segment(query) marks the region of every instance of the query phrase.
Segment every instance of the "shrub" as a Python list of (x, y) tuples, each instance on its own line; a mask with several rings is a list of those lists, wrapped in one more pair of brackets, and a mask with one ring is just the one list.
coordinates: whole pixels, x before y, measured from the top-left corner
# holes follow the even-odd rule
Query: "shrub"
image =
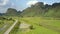
[(30, 29), (34, 29), (32, 24), (31, 26), (29, 26)]

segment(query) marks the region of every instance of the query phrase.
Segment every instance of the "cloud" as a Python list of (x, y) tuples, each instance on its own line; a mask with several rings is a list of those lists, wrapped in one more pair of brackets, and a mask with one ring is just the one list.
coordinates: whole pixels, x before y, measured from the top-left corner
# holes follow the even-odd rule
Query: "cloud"
[(44, 6), (45, 5), (48, 3), (44, 2)]
[(0, 8), (0, 13), (5, 13), (7, 9), (8, 8)]
[(0, 0), (3, 2), (0, 2), (0, 6), (3, 6), (7, 4), (9, 0)]
[(28, 1), (27, 4), (29, 6), (36, 4), (38, 1), (39, 0), (30, 0), (32, 1)]
[(0, 0), (0, 13), (2, 13), (7, 12), (5, 11), (9, 8), (15, 8), (15, 3), (11, 0)]

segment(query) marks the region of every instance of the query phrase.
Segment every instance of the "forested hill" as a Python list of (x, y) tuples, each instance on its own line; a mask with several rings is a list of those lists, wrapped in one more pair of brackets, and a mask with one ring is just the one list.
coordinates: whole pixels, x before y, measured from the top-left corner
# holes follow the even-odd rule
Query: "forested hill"
[(34, 5), (30, 5), (32, 6), (25, 9), (21, 12), (22, 11), (17, 11), (17, 10), (12, 8), (8, 8), (5, 14), (7, 16), (18, 16), (29, 17), (33, 17), (37, 16), (38, 17), (42, 16), (49, 17), (60, 17), (60, 3), (54, 3), (51, 5), (46, 4), (45, 6), (43, 2), (39, 2)]

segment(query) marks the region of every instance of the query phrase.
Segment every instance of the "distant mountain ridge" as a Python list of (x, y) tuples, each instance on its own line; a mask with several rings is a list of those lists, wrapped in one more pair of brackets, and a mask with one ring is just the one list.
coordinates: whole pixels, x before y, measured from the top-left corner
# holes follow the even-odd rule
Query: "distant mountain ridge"
[[(38, 17), (42, 16), (45, 17), (43, 16), (48, 17), (60, 17), (60, 3), (54, 3), (51, 5), (46, 4), (45, 6), (43, 2), (39, 2), (34, 5), (30, 5), (32, 6), (27, 8), (22, 11), (17, 11), (17, 10), (12, 8), (8, 8), (5, 14), (7, 16), (16, 16), (29, 17), (33, 17), (37, 16)], [(0, 15), (1, 15), (1, 14), (0, 13)]]
[(26, 8), (28, 9), (23, 10), (22, 14), (20, 15), (28, 17), (29, 16), (33, 17), (34, 16), (40, 16), (53, 17), (60, 17), (60, 3), (54, 3), (51, 5), (47, 5), (49, 4), (44, 5), (43, 2), (39, 2), (34, 5), (31, 5), (33, 6)]

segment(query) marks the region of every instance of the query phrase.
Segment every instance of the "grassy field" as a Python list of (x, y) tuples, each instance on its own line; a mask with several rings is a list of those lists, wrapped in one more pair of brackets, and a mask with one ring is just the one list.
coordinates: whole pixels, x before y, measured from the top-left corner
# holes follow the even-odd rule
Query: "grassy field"
[(30, 24), (31, 26), (32, 24), (34, 29), (27, 31), (28, 32), (24, 31), (23, 32), (19, 30), (18, 30), (17, 34), (60, 34), (60, 20), (57, 20), (60, 18), (49, 18), (37, 17), (23, 17), (25, 18), (21, 18), (19, 19), (22, 24), (22, 21), (25, 21), (23, 22)]
[(14, 21), (10, 20), (0, 20), (0, 34), (2, 34), (12, 25)]
[[(60, 34), (60, 19), (59, 21), (60, 18), (54, 18), (48, 17), (50, 18), (44, 17), (22, 17), (24, 18), (18, 17), (11, 17), (14, 19), (18, 19), (19, 22), (18, 22), (10, 33), (11, 34)], [(0, 20), (0, 29), (3, 28), (3, 30), (0, 30), (0, 34), (2, 34), (15, 22), (11, 20)], [(21, 23), (25, 22), (24, 23), (34, 26), (33, 27), (33, 29), (29, 29), (28, 31), (26, 28), (26, 31), (21, 31), (20, 27), (19, 29)], [(20, 21), (20, 25), (19, 23)]]
[(10, 34), (16, 34), (16, 33), (19, 29), (20, 22), (18, 21), (14, 27), (11, 31), (11, 32), (8, 33)]

